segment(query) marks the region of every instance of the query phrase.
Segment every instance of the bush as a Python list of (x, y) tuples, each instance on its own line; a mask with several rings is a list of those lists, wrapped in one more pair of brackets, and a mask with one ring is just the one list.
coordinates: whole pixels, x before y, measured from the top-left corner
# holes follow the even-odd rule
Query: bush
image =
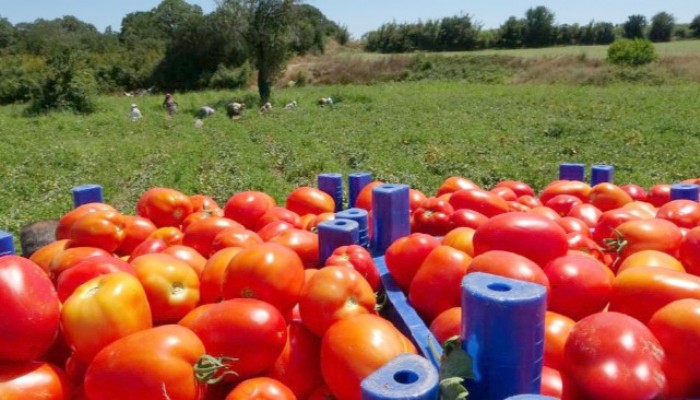
[(608, 61), (614, 64), (619, 65), (637, 66), (647, 64), (653, 62), (658, 58), (655, 47), (649, 40), (641, 39), (620, 39), (611, 44), (608, 49)]
[(215, 73), (211, 77), (209, 81), (209, 87), (215, 89), (237, 89), (246, 87), (251, 76), (252, 72), (251, 66), (247, 61), (243, 65), (237, 68), (230, 68), (222, 64), (219, 65)]

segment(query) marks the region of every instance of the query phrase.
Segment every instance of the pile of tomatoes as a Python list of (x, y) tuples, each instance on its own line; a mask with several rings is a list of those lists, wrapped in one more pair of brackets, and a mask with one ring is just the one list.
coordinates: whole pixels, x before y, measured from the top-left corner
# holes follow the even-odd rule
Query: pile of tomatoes
[[(3, 399), (250, 399), (254, 398), (360, 400), (360, 381), (400, 353), (417, 353), (413, 344), (389, 322), (379, 316), (376, 294), (382, 290), (379, 275), (369, 251), (359, 246), (341, 246), (326, 260), (320, 260), (316, 225), (334, 217), (335, 202), (329, 195), (313, 187), (300, 187), (290, 193), (282, 206), (264, 192), (248, 191), (233, 194), (222, 208), (207, 195), (187, 195), (170, 188), (155, 188), (143, 193), (132, 216), (103, 203), (88, 203), (60, 217), (56, 241), (40, 249), (28, 259), (16, 256), (0, 257), (0, 359), (0, 391)], [(441, 343), (461, 331), (460, 282), (465, 275), (476, 270), (545, 285), (548, 295), (542, 392), (566, 399), (635, 399), (688, 398), (700, 394), (700, 371), (693, 359), (700, 344), (700, 204), (687, 200), (671, 200), (670, 185), (658, 185), (646, 191), (637, 185), (590, 184), (564, 180), (552, 182), (538, 194), (524, 182), (504, 181), (487, 191), (464, 177), (449, 177), (432, 196), (410, 189), (411, 235), (396, 240), (386, 251), (386, 263), (394, 279)], [(361, 190), (355, 205), (372, 213), (372, 189), (382, 183), (376, 180)]]

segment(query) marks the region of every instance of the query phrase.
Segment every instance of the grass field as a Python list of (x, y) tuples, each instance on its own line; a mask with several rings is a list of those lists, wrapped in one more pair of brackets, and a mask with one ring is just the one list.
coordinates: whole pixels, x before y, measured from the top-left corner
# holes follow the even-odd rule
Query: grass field
[[(132, 98), (100, 97), (99, 112), (87, 117), (61, 113), (31, 119), (23, 117), (21, 105), (0, 108), (0, 177), (0, 228), (18, 235), (20, 226), (31, 221), (58, 217), (72, 207), (70, 187), (91, 182), (103, 185), (106, 201), (126, 213), (132, 213), (140, 193), (154, 186), (168, 186), (190, 194), (201, 193), (212, 196), (223, 205), (234, 192), (247, 189), (264, 190), (281, 202), (295, 186), (314, 185), (317, 173), (369, 171), (382, 181), (408, 184), (431, 194), (448, 175), (466, 176), (486, 188), (503, 179), (523, 180), (538, 189), (556, 177), (559, 162), (606, 163), (616, 166), (616, 183), (635, 182), (645, 187), (700, 176), (696, 153), (700, 145), (699, 85), (666, 86), (624, 85), (604, 87), (559, 85), (485, 85), (450, 82), (417, 82), (362, 86), (358, 85), (296, 88), (275, 91), (277, 105), (296, 98), (300, 106), (295, 112), (278, 108), (265, 116), (249, 110), (239, 122), (228, 121), (222, 108), (199, 129), (194, 127), (193, 112), (202, 104), (223, 104), (246, 93), (206, 92), (176, 96), (182, 111), (171, 120), (163, 114), (160, 96), (137, 98), (145, 117), (134, 124), (126, 118)], [(316, 107), (315, 98), (332, 95), (338, 103), (334, 109)]]

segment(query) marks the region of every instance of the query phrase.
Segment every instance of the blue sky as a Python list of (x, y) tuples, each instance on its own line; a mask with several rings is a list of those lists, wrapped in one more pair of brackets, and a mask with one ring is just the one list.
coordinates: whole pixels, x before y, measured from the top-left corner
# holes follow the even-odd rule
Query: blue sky
[[(557, 24), (586, 23), (592, 20), (621, 23), (631, 14), (643, 14), (649, 19), (658, 12), (665, 11), (674, 15), (678, 23), (689, 22), (700, 13), (700, 1), (696, 0), (590, 0), (542, 0), (538, 1), (522, 0), (489, 0), (474, 1), (434, 0), (306, 0), (307, 4), (317, 7), (330, 19), (348, 27), (352, 35), (357, 38), (387, 22), (414, 22), (419, 20), (433, 19), (460, 14), (469, 14), (485, 28), (496, 28), (510, 16), (522, 17), (528, 8), (543, 5), (555, 13)], [(2, 0), (6, 7), (0, 8), (0, 15), (14, 24), (21, 22), (31, 22), (38, 18), (51, 19), (70, 14), (95, 26), (101, 31), (110, 24), (114, 30), (119, 30), (122, 17), (131, 12), (150, 10), (159, 4), (160, 0), (24, 0), (15, 1)], [(188, 3), (200, 5), (206, 14), (216, 8), (215, 0), (189, 0)]]

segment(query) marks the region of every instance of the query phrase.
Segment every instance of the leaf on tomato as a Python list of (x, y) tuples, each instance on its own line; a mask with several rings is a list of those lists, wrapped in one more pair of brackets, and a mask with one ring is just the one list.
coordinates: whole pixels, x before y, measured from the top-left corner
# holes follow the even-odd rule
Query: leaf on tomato
[(440, 378), (441, 400), (462, 400), (468, 398), (468, 392), (464, 384), (465, 379), (473, 379), (472, 361), (470, 356), (462, 349), (460, 338), (456, 336), (447, 340), (444, 345), (444, 353), (440, 368)]
[(440, 381), (440, 400), (463, 400), (468, 398), (468, 393), (467, 389), (463, 385), (464, 378), (455, 377), (451, 378), (447, 378)]

